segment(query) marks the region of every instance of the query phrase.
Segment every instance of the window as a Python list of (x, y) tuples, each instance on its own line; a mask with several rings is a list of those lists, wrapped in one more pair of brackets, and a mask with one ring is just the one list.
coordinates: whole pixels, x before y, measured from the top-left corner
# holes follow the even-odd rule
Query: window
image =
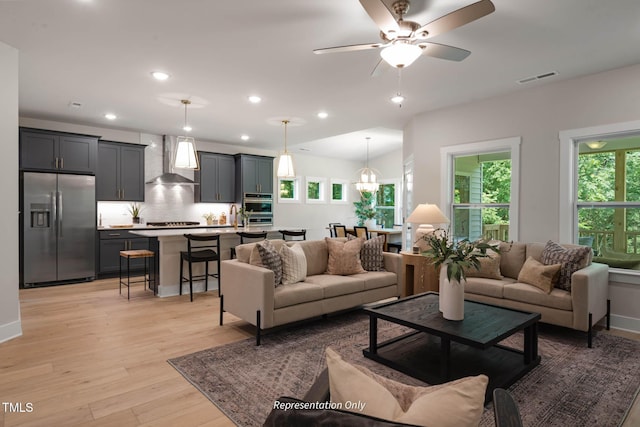
[(298, 178), (280, 178), (278, 182), (279, 182), (278, 195), (278, 201), (282, 203), (299, 203), (300, 199), (299, 192), (299, 183)]
[(596, 262), (607, 263), (610, 267), (627, 269), (640, 270), (640, 135), (620, 138), (610, 138), (578, 142), (577, 175), (577, 215), (578, 243), (592, 246)]
[(398, 185), (395, 183), (381, 183), (376, 195), (376, 202), (375, 206), (376, 214), (376, 223), (382, 228), (392, 228), (396, 222), (396, 218), (399, 218), (398, 209), (398, 198), (400, 195), (398, 190), (397, 192)]
[(442, 148), (443, 169), (449, 177), (445, 182), (443, 190), (446, 199), (443, 204), (451, 221), (451, 232), (455, 239), (460, 240), (464, 239), (475, 240), (483, 238), (507, 241), (517, 239), (517, 198), (520, 137), (470, 144)]
[(325, 197), (326, 189), (325, 190), (326, 183), (326, 178), (306, 177), (306, 199), (307, 203), (326, 203), (326, 195)]
[(335, 179), (331, 179), (330, 184), (330, 190), (331, 194), (330, 203), (337, 203), (344, 204), (348, 203), (348, 182), (344, 180)]

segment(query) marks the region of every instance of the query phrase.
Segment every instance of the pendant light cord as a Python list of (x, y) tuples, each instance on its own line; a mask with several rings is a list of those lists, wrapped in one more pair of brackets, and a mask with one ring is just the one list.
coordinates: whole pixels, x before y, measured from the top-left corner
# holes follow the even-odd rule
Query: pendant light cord
[(289, 122), (289, 120), (282, 120), (282, 122), (284, 126), (284, 153), (288, 153), (287, 148), (287, 126)]

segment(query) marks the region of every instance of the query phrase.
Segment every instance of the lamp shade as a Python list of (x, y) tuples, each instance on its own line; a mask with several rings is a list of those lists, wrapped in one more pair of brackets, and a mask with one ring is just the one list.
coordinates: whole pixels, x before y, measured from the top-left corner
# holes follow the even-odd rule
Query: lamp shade
[(174, 165), (175, 168), (193, 169), (199, 169), (196, 146), (194, 138), (190, 137), (178, 136), (177, 141)]
[(280, 178), (294, 178), (295, 174), (292, 156), (289, 152), (285, 152), (279, 156), (279, 159), (277, 171), (277, 176)]
[(410, 65), (422, 54), (422, 50), (419, 46), (409, 43), (401, 42), (397, 42), (392, 45), (385, 48), (380, 52), (381, 57), (390, 65), (397, 68), (402, 68)]
[(406, 221), (410, 223), (429, 224), (440, 224), (444, 223), (448, 224), (450, 221), (435, 204), (419, 204), (409, 216)]

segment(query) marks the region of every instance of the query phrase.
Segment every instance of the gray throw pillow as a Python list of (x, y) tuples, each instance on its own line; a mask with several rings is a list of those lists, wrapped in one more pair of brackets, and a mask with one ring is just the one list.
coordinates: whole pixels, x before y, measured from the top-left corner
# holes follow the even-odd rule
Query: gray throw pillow
[(282, 267), (282, 260), (279, 253), (271, 242), (265, 239), (264, 241), (256, 243), (261, 259), (263, 265), (274, 272), (274, 286), (276, 287), (281, 284), (282, 276), (283, 272)]
[(554, 287), (568, 291), (571, 291), (571, 275), (585, 265), (585, 259), (590, 255), (591, 247), (582, 247), (567, 249), (552, 241), (548, 241), (542, 253), (541, 260), (543, 264), (547, 265), (558, 264), (562, 264), (557, 282)]

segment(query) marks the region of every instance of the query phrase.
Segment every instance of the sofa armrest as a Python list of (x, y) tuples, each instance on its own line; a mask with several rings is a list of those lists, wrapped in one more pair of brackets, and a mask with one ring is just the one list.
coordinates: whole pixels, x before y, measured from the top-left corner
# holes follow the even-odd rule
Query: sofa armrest
[(222, 291), (224, 310), (225, 310), (257, 327), (256, 313), (259, 309), (261, 313), (261, 328), (265, 329), (274, 326), (273, 316), (274, 308), (274, 273), (269, 269), (241, 262), (236, 259), (232, 260), (225, 260), (221, 262)]
[(399, 290), (403, 282), (402, 256), (401, 254), (388, 252), (383, 252), (384, 262), (384, 267), (386, 271), (392, 272), (396, 274), (397, 278), (397, 282), (399, 286)]
[(593, 317), (593, 323), (596, 323), (606, 315), (607, 311), (608, 288), (609, 282), (609, 268), (607, 264), (594, 263), (573, 273), (571, 283), (571, 293), (573, 309), (573, 328), (579, 330), (586, 331), (589, 329), (588, 314), (591, 313)]

